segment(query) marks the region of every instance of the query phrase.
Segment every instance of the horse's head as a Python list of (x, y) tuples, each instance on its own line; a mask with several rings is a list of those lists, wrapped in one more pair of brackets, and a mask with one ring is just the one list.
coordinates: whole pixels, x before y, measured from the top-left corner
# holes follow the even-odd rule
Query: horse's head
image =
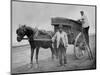
[(24, 25), (20, 26), (16, 31), (17, 37), (17, 41), (20, 42), (26, 34), (26, 26)]

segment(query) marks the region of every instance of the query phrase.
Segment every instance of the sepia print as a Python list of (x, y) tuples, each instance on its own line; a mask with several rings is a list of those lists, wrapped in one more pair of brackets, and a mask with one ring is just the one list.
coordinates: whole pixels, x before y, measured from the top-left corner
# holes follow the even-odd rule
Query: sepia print
[(82, 5), (74, 4), (54, 3), (27, 1), (20, 1), (12, 0), (11, 3), (11, 41), (11, 73), (14, 74), (19, 74), (34, 73), (51, 72), (68, 71), (83, 70), (87, 70), (96, 69), (96, 6), (94, 5)]

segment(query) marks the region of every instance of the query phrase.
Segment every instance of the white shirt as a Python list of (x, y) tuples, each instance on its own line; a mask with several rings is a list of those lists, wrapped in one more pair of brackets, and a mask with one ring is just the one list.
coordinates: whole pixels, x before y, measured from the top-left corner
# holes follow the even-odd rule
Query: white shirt
[(60, 33), (59, 31), (57, 32), (56, 32), (52, 39), (53, 43), (56, 39), (57, 43), (57, 47), (58, 49), (60, 43), (60, 39), (61, 37), (64, 44), (65, 48), (68, 44), (68, 40), (67, 33), (63, 31)]
[(81, 17), (82, 23), (82, 27), (85, 28), (89, 26), (87, 17), (84, 15), (82, 16)]

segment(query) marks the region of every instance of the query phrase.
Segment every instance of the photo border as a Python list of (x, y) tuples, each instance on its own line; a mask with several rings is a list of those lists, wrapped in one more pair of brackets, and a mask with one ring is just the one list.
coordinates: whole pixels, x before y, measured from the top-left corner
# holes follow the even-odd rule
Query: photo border
[[(44, 73), (48, 73), (59, 72), (63, 72), (76, 71), (81, 71), (92, 70), (96, 70), (97, 69), (97, 5), (89, 5), (85, 4), (87, 5), (83, 4), (77, 4), (65, 3), (61, 3), (49, 2), (35, 1), (29, 1), (15, 0), (11, 0), (10, 3), (10, 25), (11, 23), (10, 28), (11, 28), (10, 31), (10, 41), (11, 39), (10, 46), (10, 54), (11, 52), (10, 59), (10, 72), (12, 75), (23, 74), (33, 74)], [(54, 71), (50, 71), (40, 72), (36, 72), (22, 73), (12, 73), (12, 2), (15, 2), (13, 1), (18, 2), (23, 2), (27, 3), (25, 2), (30, 3), (38, 3), (47, 4), (51, 4), (64, 5), (69, 5), (82, 6), (86, 6), (95, 7), (95, 44), (96, 48), (95, 46), (96, 51), (95, 49), (95, 57), (96, 55), (95, 59), (96, 57), (95, 62), (96, 64), (95, 65), (96, 67), (93, 69), (84, 69), (70, 70), (66, 70)]]

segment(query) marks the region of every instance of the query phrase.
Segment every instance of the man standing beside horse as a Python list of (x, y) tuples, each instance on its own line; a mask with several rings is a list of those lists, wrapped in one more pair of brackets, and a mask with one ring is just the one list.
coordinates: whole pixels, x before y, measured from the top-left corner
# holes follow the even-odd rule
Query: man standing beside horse
[(66, 55), (66, 50), (68, 46), (68, 42), (67, 33), (63, 31), (63, 25), (59, 25), (59, 29), (52, 38), (53, 43), (56, 39), (57, 46), (56, 44), (56, 46), (59, 60), (59, 65), (60, 63), (59, 67), (60, 66), (67, 64)]

